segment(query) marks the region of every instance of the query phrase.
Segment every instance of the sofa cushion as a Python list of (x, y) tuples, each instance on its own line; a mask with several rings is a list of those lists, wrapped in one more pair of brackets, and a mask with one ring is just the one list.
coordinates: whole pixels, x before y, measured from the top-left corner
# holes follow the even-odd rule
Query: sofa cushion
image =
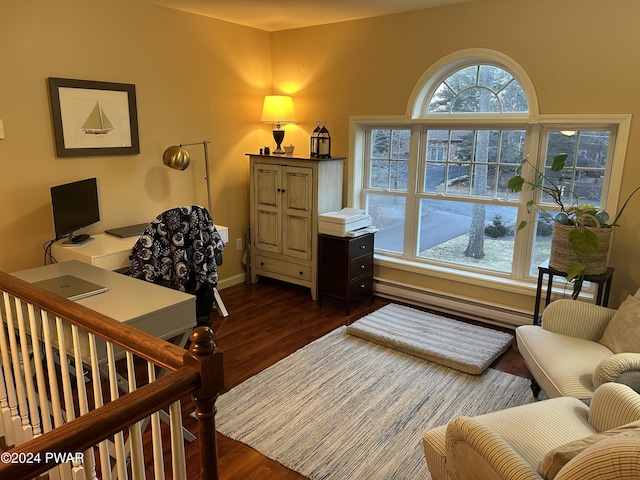
[(617, 435), (604, 439), (588, 448), (572, 460), (558, 473), (556, 480), (585, 480), (589, 479), (606, 480), (638, 480), (640, 476), (640, 434), (636, 432)]
[(527, 325), (516, 328), (516, 337), (518, 348), (527, 366), (540, 386), (549, 398), (569, 396), (579, 399), (588, 404), (593, 394), (593, 372), (602, 360), (612, 355), (612, 350), (597, 342), (555, 333), (533, 325)]
[(636, 421), (623, 426), (573, 441), (550, 450), (542, 459), (538, 468), (538, 473), (546, 480), (550, 480), (554, 479), (560, 470), (571, 460), (595, 444), (607, 438), (615, 436), (631, 436), (640, 438), (640, 421)]
[(608, 324), (599, 342), (607, 347), (615, 353), (623, 353), (627, 352), (640, 353), (640, 301), (629, 295), (628, 298), (622, 303), (612, 319)]

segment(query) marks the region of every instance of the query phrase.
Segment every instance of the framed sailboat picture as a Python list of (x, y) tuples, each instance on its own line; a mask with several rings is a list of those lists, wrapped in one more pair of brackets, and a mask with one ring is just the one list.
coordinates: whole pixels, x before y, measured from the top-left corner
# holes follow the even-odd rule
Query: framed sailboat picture
[(48, 78), (57, 157), (120, 155), (140, 154), (139, 142), (135, 85), (117, 83), (59, 78)]

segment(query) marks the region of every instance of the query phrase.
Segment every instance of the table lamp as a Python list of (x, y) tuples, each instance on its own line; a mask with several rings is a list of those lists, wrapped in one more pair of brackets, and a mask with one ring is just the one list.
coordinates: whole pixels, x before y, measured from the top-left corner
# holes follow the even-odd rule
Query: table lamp
[(281, 128), (281, 124), (296, 124), (294, 108), (291, 96), (279, 95), (267, 95), (264, 99), (261, 122), (266, 123), (272, 123), (277, 126), (273, 131), (274, 140), (276, 144), (276, 149), (271, 153), (276, 154), (285, 154), (285, 152), (281, 147), (285, 133)]

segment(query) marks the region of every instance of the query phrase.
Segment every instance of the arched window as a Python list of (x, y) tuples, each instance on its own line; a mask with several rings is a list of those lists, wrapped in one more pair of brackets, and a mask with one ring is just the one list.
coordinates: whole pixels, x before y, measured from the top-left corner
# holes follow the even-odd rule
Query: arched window
[(442, 81), (431, 97), (428, 106), (428, 113), (489, 113), (528, 112), (528, 102), (523, 90), (518, 81), (510, 74), (501, 68), (490, 65), (473, 65), (459, 69)]
[[(354, 206), (366, 209), (379, 229), (375, 237), (376, 261), (398, 268), (434, 270), (440, 276), (464, 282), (515, 286), (519, 282), (528, 289), (537, 268), (549, 255), (551, 226), (546, 216), (530, 208), (533, 192), (514, 193), (508, 187), (508, 181), (518, 172), (525, 157), (539, 169), (548, 171), (552, 157), (567, 152), (572, 163), (567, 188), (588, 196), (593, 203), (604, 208), (609, 203), (615, 207), (630, 120), (629, 116), (567, 115), (540, 115), (534, 85), (522, 67), (505, 55), (485, 49), (471, 49), (454, 53), (434, 63), (419, 79), (409, 97), (406, 117), (372, 117), (352, 119), (353, 135), (351, 198)], [(544, 198), (536, 198), (546, 211), (553, 212), (555, 205)], [(532, 227), (515, 234), (516, 226), (526, 218)]]
[(538, 114), (538, 101), (534, 85), (524, 69), (516, 62), (507, 56), (495, 51), (486, 49), (467, 49), (455, 52), (440, 59), (427, 69), (417, 82), (410, 96), (407, 107), (407, 116), (414, 119), (441, 118), (443, 114), (465, 115), (478, 117), (489, 116), (495, 117), (499, 115), (512, 120), (536, 121)]

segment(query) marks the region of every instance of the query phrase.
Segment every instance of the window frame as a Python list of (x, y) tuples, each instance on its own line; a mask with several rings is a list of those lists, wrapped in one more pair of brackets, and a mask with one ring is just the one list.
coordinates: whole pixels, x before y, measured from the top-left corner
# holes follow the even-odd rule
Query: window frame
[[(410, 151), (409, 180), (418, 182), (419, 155), (422, 139), (419, 133), (425, 128), (490, 128), (494, 129), (515, 128), (526, 130), (525, 151), (536, 160), (544, 155), (545, 132), (552, 130), (585, 130), (603, 128), (611, 129), (612, 158), (607, 159), (606, 173), (608, 182), (603, 192), (603, 203), (612, 217), (619, 209), (618, 201), (631, 120), (631, 114), (580, 114), (576, 115), (531, 115), (525, 120), (521, 114), (518, 119), (513, 115), (493, 121), (485, 115), (456, 115), (454, 119), (441, 116), (415, 119), (405, 116), (350, 116), (350, 158), (347, 193), (348, 204), (356, 208), (364, 208), (366, 191), (364, 186), (366, 170), (365, 165), (367, 142), (367, 131), (372, 128), (408, 128), (412, 130)], [(535, 286), (535, 278), (528, 273), (534, 237), (533, 233), (516, 235), (514, 246), (515, 252), (527, 252), (526, 256), (515, 254), (511, 273), (480, 271), (460, 265), (455, 266), (439, 264), (424, 258), (418, 259), (416, 253), (410, 250), (417, 239), (418, 222), (409, 220), (416, 218), (422, 196), (416, 187), (413, 192), (396, 192), (406, 194), (407, 202), (403, 254), (398, 254), (386, 251), (375, 251), (376, 264), (419, 274), (429, 273), (445, 279), (476, 285), (491, 286), (519, 293), (530, 292)], [(517, 218), (531, 220), (536, 212), (527, 213), (526, 203), (536, 192), (523, 191), (518, 200), (509, 200), (519, 209)], [(466, 201), (478, 201), (483, 199), (465, 198)]]

